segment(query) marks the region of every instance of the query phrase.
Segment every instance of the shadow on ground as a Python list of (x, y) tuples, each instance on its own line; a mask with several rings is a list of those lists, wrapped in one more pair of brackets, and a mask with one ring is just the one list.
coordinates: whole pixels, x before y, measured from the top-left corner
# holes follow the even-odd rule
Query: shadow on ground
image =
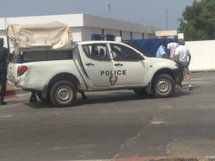
[[(153, 99), (157, 99), (151, 96), (141, 95), (139, 95), (130, 90), (126, 91), (128, 92), (122, 91), (124, 92), (118, 91), (114, 91), (110, 93), (110, 92), (106, 94), (98, 92), (89, 92), (91, 93), (86, 92), (87, 99), (82, 99), (81, 96), (78, 96), (76, 102), (72, 105), (64, 108), (81, 106), (82, 105), (89, 104), (93, 104), (102, 103), (102, 104), (119, 102), (128, 101), (132, 101), (146, 99), (144, 100)], [(60, 107), (56, 107), (49, 103), (45, 103), (38, 101), (38, 103), (26, 103), (24, 104), (33, 108), (58, 108)], [(174, 95), (172, 97), (174, 98), (186, 96), (192, 94), (192, 91), (189, 91), (182, 88), (183, 89), (176, 89), (176, 91)], [(193, 90), (194, 90), (200, 87), (194, 87)], [(168, 98), (161, 98), (164, 99), (170, 99)]]

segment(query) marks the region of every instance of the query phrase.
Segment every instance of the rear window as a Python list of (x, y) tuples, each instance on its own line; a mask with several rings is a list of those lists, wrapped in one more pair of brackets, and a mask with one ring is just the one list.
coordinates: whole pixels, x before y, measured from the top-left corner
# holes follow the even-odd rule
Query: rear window
[(72, 59), (72, 50), (68, 51), (25, 51), (20, 54), (18, 55), (20, 56), (15, 56), (14, 59), (15, 62), (27, 62), (42, 61), (57, 60), (61, 60)]

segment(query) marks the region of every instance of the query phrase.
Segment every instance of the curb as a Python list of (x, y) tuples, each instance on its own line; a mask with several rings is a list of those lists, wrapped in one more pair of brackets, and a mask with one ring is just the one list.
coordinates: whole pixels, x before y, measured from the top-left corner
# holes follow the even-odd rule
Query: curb
[(6, 96), (6, 98), (17, 97), (23, 94), (27, 94), (30, 92), (26, 91), (23, 91), (25, 90), (14, 88), (16, 89), (10, 89), (6, 90), (5, 98)]
[(7, 98), (16, 97), (22, 94), (26, 94), (30, 92), (28, 91), (26, 91), (13, 85), (8, 82), (7, 82), (6, 86), (6, 90), (5, 97)]
[(5, 95), (6, 97), (9, 96), (15, 96), (15, 90), (7, 90)]

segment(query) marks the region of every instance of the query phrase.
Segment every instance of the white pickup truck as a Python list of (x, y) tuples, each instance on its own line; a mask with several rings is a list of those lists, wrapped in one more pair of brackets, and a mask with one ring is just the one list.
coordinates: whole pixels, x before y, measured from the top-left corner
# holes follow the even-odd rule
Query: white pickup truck
[(87, 42), (78, 42), (72, 50), (60, 50), (22, 51), (19, 57), (15, 58), (8, 66), (8, 79), (10, 83), (29, 91), (36, 91), (40, 99), (44, 101), (49, 101), (56, 106), (68, 106), (73, 104), (76, 100), (77, 92), (82, 92), (108, 90), (125, 89), (132, 89), (138, 94), (149, 94), (156, 97), (168, 97), (174, 95), (176, 83), (179, 83), (179, 70), (177, 64), (171, 60), (147, 57), (142, 53), (129, 45), (124, 43), (109, 41), (89, 41)]

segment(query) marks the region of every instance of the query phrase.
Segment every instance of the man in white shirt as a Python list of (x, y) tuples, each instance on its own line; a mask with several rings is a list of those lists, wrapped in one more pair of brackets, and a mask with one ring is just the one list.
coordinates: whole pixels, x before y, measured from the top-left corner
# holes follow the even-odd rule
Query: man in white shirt
[(174, 37), (173, 39), (171, 36), (170, 41), (167, 45), (167, 52), (170, 59), (174, 57), (175, 55), (175, 51), (178, 46), (178, 44), (179, 43), (175, 42)]
[(183, 74), (184, 73), (189, 85), (189, 90), (191, 90), (192, 89), (191, 80), (189, 68), (188, 69), (191, 60), (191, 56), (190, 52), (186, 46), (185, 48), (185, 43), (184, 39), (179, 39), (178, 44), (179, 42), (179, 46), (176, 48), (175, 52), (175, 56), (174, 59), (180, 64), (183, 70)]

